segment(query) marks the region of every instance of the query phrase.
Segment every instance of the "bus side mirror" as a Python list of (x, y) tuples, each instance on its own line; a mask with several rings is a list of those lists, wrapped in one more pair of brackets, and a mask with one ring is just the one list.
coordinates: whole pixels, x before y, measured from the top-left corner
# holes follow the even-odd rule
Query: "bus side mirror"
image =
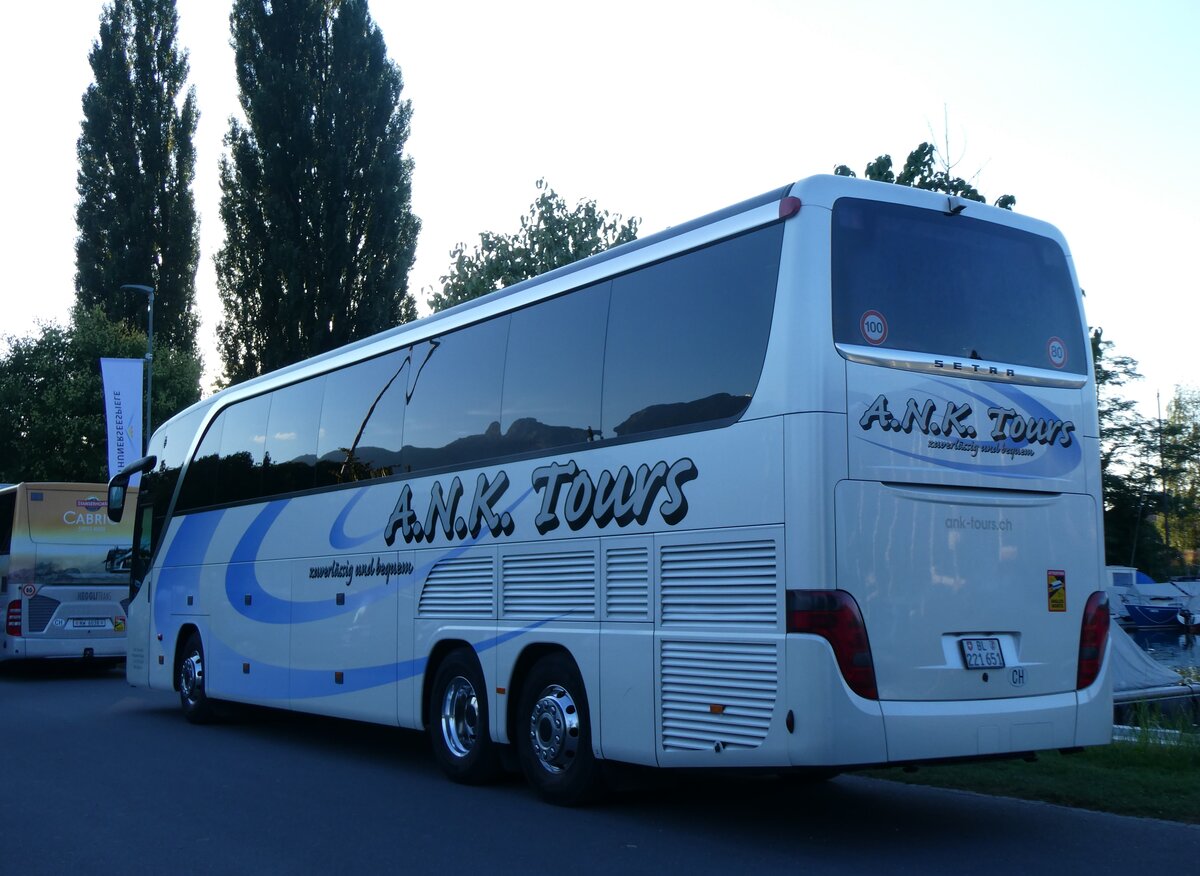
[(108, 487), (107, 512), (109, 520), (115, 523), (119, 523), (123, 515), (127, 486), (127, 481), (118, 483), (115, 477)]
[(139, 459), (127, 466), (110, 480), (108, 487), (107, 515), (110, 521), (118, 524), (122, 519), (129, 482), (133, 474), (145, 474), (153, 469), (157, 461), (155, 456), (151, 455)]

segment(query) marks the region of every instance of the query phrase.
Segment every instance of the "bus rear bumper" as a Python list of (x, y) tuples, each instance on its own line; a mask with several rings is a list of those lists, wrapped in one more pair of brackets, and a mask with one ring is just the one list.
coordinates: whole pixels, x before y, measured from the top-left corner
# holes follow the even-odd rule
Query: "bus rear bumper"
[(788, 699), (793, 729), (788, 735), (789, 761), (796, 766), (851, 766), (993, 756), (1109, 743), (1112, 730), (1111, 676), (1107, 657), (1100, 678), (1086, 690), (1022, 697), (1009, 697), (986, 700), (930, 701), (877, 701), (860, 698), (845, 685), (828, 642), (809, 636), (788, 636)]
[(101, 638), (43, 639), (28, 638), (10, 639), (9, 657), (29, 659), (58, 658), (62, 659), (111, 658), (124, 658), (126, 654), (126, 640), (124, 635)]

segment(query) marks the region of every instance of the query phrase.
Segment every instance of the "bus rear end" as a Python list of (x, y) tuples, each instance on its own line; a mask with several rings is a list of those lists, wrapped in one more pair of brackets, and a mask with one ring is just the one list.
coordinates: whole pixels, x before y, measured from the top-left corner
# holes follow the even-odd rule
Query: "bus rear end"
[(125, 656), (126, 607), (130, 562), (131, 523), (115, 524), (107, 520), (104, 485), (44, 483), (19, 485), (8, 492), (6, 518), (11, 510), (5, 591), (5, 624), (0, 659), (52, 658), (119, 659)]
[[(1107, 743), (1112, 732), (1111, 685), (1105, 662), (1109, 616), (1103, 590), (1102, 515), (1095, 392), (1081, 298), (1064, 241), (1052, 227), (995, 208), (895, 186), (862, 186), (846, 197), (827, 182), (802, 198), (806, 207), (828, 206), (829, 280), (834, 357), (827, 357), (827, 411), (844, 405), (845, 419), (826, 433), (837, 450), (839, 478), (831, 487), (834, 592), (799, 590), (789, 594), (789, 631), (824, 638), (838, 661), (844, 695), (832, 707), (860, 744), (832, 742), (821, 755), (835, 761), (878, 760), (897, 762), (988, 756)], [(836, 617), (837, 635), (817, 629)]]

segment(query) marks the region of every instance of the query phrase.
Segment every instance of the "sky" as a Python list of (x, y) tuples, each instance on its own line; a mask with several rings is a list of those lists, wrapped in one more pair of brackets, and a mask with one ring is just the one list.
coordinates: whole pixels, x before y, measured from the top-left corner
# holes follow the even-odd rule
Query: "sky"
[[(643, 236), (843, 163), (861, 173), (869, 160), (888, 152), (899, 165), (918, 143), (932, 139), (989, 200), (1011, 192), (1020, 211), (1061, 228), (1071, 246), (1090, 324), (1138, 362), (1144, 379), (1126, 389), (1152, 417), (1158, 392), (1164, 408), (1179, 384), (1200, 386), (1200, 369), (1190, 355), (1200, 333), (1200, 281), (1191, 259), (1200, 242), (1200, 175), (1192, 170), (1200, 132), (1200, 4), (1192, 0), (943, 2), (644, 0), (585, 3), (371, 0), (370, 9), (401, 72), (414, 113), (407, 152), (415, 159), (413, 209), (423, 223), (409, 284), (423, 314), (457, 243), (475, 243), (481, 231), (514, 232), (542, 177), (571, 204), (588, 197), (615, 214), (640, 217)], [(102, 0), (7, 4), (0, 42), (0, 165), (5, 175), (0, 223), (0, 337), (33, 334), (40, 323), (67, 321), (73, 298), (76, 177), (82, 94), (93, 79), (86, 57), (98, 34)], [(229, 35), (230, 0), (179, 0), (179, 42), (188, 53), (200, 110), (195, 194), (202, 227), (197, 292), (207, 381), (220, 373), (214, 334), (221, 316), (212, 258), (222, 244), (217, 171), (230, 116), (240, 113)]]

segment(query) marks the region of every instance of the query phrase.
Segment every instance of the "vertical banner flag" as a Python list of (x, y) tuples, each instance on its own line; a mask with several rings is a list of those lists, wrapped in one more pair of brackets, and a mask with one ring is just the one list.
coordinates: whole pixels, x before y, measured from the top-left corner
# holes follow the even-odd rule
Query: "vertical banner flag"
[[(130, 359), (101, 358), (101, 366), (107, 426), (108, 463), (110, 479), (127, 465), (142, 456), (144, 443), (143, 438), (142, 400), (143, 390), (143, 359)], [(136, 479), (131, 481), (131, 486), (136, 484)]]

